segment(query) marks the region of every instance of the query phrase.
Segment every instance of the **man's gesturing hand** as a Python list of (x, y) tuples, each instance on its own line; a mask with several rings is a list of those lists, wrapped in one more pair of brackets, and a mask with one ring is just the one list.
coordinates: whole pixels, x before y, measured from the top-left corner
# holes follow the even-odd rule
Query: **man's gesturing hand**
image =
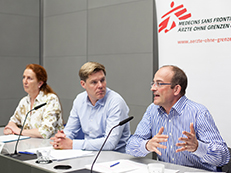
[(162, 135), (163, 131), (164, 131), (164, 127), (161, 127), (158, 133), (151, 139), (146, 143), (146, 149), (149, 151), (153, 151), (157, 153), (159, 155), (161, 155), (161, 152), (157, 149), (158, 148), (156, 147), (165, 149), (168, 148), (164, 145), (160, 144), (162, 142), (167, 142), (168, 138), (168, 135)]

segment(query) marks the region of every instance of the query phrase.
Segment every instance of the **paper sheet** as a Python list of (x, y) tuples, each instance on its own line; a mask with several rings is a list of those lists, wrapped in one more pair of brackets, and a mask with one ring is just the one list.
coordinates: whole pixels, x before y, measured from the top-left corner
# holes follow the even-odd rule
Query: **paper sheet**
[(28, 152), (35, 153), (36, 155), (37, 150), (41, 152), (46, 151), (44, 152), (49, 152), (50, 159), (52, 160), (56, 160), (58, 161), (68, 159), (80, 157), (92, 156), (93, 155), (92, 151), (75, 150), (71, 149), (59, 150), (55, 149), (52, 146), (48, 147), (36, 148), (27, 150)]
[[(17, 141), (19, 136), (17, 135), (12, 135), (14, 134), (10, 135), (0, 135), (0, 142), (6, 143), (9, 142)], [(27, 139), (31, 138), (30, 137), (26, 136), (20, 136), (20, 140)]]
[[(121, 160), (111, 161), (109, 162), (97, 163), (93, 166), (93, 170), (96, 171), (106, 173), (117, 173), (128, 172), (134, 170), (139, 169), (145, 166), (145, 164), (138, 163), (130, 160), (122, 159)], [(110, 166), (116, 163), (118, 162), (120, 163), (115, 166), (111, 167)], [(86, 168), (91, 169), (91, 165), (86, 165)]]
[[(149, 173), (147, 166), (143, 167), (139, 169), (132, 171), (126, 172), (129, 173)], [(164, 173), (176, 173), (180, 171), (178, 170), (166, 169), (165, 167)]]
[[(144, 164), (132, 161), (131, 160), (121, 159), (122, 160), (111, 161), (109, 162), (97, 163), (93, 166), (93, 170), (96, 171), (106, 173), (141, 173), (149, 173), (148, 169), (147, 168), (147, 164)], [(166, 167), (164, 173), (176, 173), (180, 171), (178, 170), (166, 169)], [(116, 166), (110, 167), (112, 164), (119, 162)], [(91, 169), (91, 165), (86, 165), (86, 168)]]

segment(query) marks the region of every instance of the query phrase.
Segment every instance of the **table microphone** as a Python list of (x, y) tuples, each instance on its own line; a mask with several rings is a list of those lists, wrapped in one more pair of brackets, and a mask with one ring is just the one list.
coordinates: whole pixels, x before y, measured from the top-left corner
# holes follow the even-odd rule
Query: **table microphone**
[(113, 129), (119, 126), (121, 126), (125, 124), (134, 118), (133, 117), (132, 115), (131, 117), (129, 117), (126, 119), (122, 121), (117, 125), (112, 128), (106, 138), (99, 151), (92, 164), (91, 169), (91, 173), (92, 173), (94, 163), (95, 163), (97, 159), (105, 144)]
[(22, 126), (21, 130), (16, 143), (15, 150), (13, 154), (10, 154), (11, 157), (16, 157), (20, 156), (17, 151), (17, 146), (20, 139), (21, 134), (23, 129), (28, 115), (31, 111), (36, 110), (46, 105), (48, 103), (45, 103), (41, 104), (37, 106), (32, 109), (27, 113)]

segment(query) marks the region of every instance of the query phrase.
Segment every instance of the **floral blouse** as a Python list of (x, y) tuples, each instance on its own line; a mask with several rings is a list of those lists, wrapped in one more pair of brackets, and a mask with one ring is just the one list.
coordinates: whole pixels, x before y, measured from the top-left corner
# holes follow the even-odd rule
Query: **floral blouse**
[[(62, 130), (63, 128), (63, 122), (61, 110), (61, 106), (58, 97), (54, 94), (50, 93), (46, 95), (41, 90), (39, 94), (36, 98), (32, 107), (33, 108), (43, 103), (47, 103), (46, 105), (40, 108), (29, 113), (29, 114), (25, 123), (24, 129), (33, 129), (37, 128), (39, 132), (42, 136), (44, 138), (50, 138), (53, 134), (57, 132), (57, 130)], [(27, 113), (31, 110), (31, 107), (30, 96), (28, 95), (26, 96), (20, 100), (19, 104), (15, 111), (13, 116), (10, 119), (10, 121), (15, 123), (19, 126), (22, 126), (25, 119)]]

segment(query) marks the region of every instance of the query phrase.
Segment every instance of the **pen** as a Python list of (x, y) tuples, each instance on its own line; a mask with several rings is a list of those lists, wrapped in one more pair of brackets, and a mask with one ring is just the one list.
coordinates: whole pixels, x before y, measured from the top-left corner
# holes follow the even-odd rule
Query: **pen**
[(112, 167), (117, 165), (121, 162), (116, 162), (118, 163), (115, 163), (109, 166)]
[(27, 152), (23, 152), (19, 151), (20, 154), (29, 154), (34, 155), (36, 153)]

